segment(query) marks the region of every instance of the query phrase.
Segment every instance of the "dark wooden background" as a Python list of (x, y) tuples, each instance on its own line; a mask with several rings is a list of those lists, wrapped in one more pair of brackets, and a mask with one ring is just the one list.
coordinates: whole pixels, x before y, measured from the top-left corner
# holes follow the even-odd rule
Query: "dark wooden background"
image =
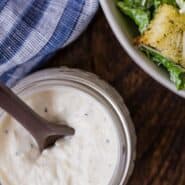
[(137, 136), (137, 158), (134, 172), (128, 184), (131, 185), (185, 185), (185, 100), (177, 96), (163, 87), (142, 71), (132, 60), (121, 47), (112, 32), (101, 10), (99, 11), (91, 24), (78, 40), (63, 50), (59, 51), (56, 55), (45, 67), (50, 67), (61, 66), (65, 65), (69, 67), (78, 68), (95, 73), (108, 82), (117, 89), (124, 99), (129, 109), (135, 125)]

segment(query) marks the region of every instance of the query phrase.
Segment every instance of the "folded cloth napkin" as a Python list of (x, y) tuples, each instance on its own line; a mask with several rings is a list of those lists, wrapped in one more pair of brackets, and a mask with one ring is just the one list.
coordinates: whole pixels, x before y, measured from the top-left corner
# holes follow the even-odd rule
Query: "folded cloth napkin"
[(98, 6), (98, 0), (0, 0), (0, 80), (9, 86), (13, 85), (20, 79), (47, 60), (47, 58), (57, 50), (64, 47), (76, 39), (79, 35), (86, 27), (92, 18), (96, 11)]

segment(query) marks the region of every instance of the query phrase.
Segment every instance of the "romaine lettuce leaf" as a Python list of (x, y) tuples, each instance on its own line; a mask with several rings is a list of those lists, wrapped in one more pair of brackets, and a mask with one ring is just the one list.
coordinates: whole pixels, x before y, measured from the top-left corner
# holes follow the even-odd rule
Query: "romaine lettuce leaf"
[(132, 8), (129, 4), (129, 2), (120, 2), (122, 1), (118, 2), (118, 6), (124, 14), (128, 16), (133, 20), (134, 20), (135, 24), (139, 27), (139, 31), (142, 33), (144, 32), (149, 24), (150, 20), (150, 12), (142, 7), (137, 7), (139, 8), (132, 6)]
[(152, 18), (155, 11), (160, 5), (164, 3), (169, 4), (176, 6), (176, 0), (118, 0), (117, 4), (120, 9), (123, 13), (131, 18), (135, 23), (138, 26), (140, 33), (143, 33), (147, 28)]
[(144, 45), (140, 46), (141, 51), (143, 51), (149, 58), (160, 66), (162, 66), (168, 71), (170, 76), (170, 80), (176, 85), (176, 87), (178, 90), (185, 89), (185, 69), (179, 65), (174, 63), (174, 62), (169, 59), (168, 59), (160, 54), (160, 53), (152, 48), (151, 48), (147, 46), (142, 46)]

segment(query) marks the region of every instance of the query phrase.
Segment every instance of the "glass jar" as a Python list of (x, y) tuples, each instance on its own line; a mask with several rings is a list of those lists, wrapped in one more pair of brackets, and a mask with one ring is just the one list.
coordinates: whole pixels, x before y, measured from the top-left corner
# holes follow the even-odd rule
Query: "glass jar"
[[(95, 75), (91, 73), (85, 72), (79, 70), (62, 67), (60, 68), (45, 70), (35, 73), (25, 78), (16, 85), (13, 89), (20, 97), (25, 95), (29, 95), (40, 89), (46, 88), (50, 88), (58, 86), (67, 86), (75, 88), (89, 94), (98, 100), (109, 112), (114, 121), (119, 139), (119, 155), (117, 163), (112, 177), (110, 177), (110, 181), (108, 185), (121, 185), (126, 184), (133, 170), (134, 165), (135, 153), (135, 146), (136, 140), (134, 128), (128, 111), (120, 95), (109, 85), (105, 82), (101, 80)], [(0, 117), (4, 113), (0, 110)]]

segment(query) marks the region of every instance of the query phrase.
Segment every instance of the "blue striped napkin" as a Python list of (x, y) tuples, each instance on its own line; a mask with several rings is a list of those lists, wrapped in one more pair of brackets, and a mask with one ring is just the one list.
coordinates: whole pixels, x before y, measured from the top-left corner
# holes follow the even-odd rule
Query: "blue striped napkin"
[(64, 47), (76, 39), (79, 35), (86, 27), (92, 18), (96, 11), (98, 6), (98, 0), (0, 0), (0, 80), (10, 86), (14, 85), (16, 81), (17, 81), (23, 77), (45, 61), (48, 57), (57, 50)]

